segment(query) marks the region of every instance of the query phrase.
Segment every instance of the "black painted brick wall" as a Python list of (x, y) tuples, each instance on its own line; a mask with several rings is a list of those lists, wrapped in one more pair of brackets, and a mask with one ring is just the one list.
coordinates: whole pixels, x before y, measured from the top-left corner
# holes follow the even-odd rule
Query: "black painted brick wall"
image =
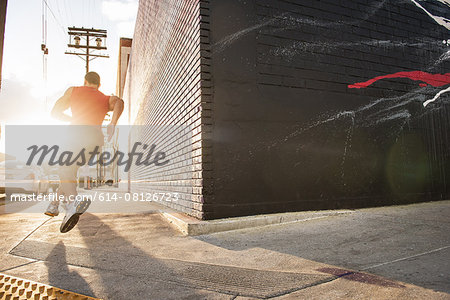
[[(449, 196), (449, 114), (448, 94), (425, 109), (421, 104), (445, 87), (419, 86), (419, 82), (404, 78), (380, 80), (366, 89), (350, 89), (348, 85), (378, 76), (404, 71), (425, 71), (433, 74), (449, 72), (449, 61), (438, 61), (450, 48), (442, 42), (449, 38), (448, 30), (438, 24), (410, 1), (376, 0), (333, 1), (281, 0), (253, 0), (249, 1), (214, 1), (210, 3), (210, 23), (212, 58), (213, 110), (213, 193), (205, 196), (204, 217), (211, 218), (283, 211), (371, 206), (441, 199)], [(448, 6), (426, 7), (448, 18)]]

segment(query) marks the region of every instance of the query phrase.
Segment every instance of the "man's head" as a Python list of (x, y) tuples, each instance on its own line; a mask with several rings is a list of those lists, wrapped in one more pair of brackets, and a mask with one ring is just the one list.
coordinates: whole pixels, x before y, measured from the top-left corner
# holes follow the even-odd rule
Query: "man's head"
[(84, 85), (98, 88), (100, 85), (100, 76), (95, 72), (87, 72), (84, 78)]

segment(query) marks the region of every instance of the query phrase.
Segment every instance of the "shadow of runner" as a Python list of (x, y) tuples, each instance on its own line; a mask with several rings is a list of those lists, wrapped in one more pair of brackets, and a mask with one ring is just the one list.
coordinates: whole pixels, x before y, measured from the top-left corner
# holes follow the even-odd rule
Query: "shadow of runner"
[(105, 291), (105, 295), (100, 295), (107, 299), (229, 299), (229, 295), (220, 294), (203, 290), (195, 290), (195, 287), (184, 280), (182, 275), (176, 270), (176, 266), (168, 264), (163, 260), (155, 258), (143, 251), (121, 236), (94, 214), (85, 213), (76, 227), (82, 236), (87, 249), (85, 254), (80, 259), (79, 263), (96, 271), (101, 281), (101, 288)]
[(45, 264), (48, 269), (48, 278), (49, 284), (56, 287), (67, 286), (67, 282), (70, 282), (70, 286), (72, 290), (85, 295), (91, 296), (95, 296), (92, 290), (87, 282), (75, 271), (70, 271), (67, 266), (66, 254), (66, 250), (65, 246), (61, 240), (53, 249), (48, 256), (45, 262)]

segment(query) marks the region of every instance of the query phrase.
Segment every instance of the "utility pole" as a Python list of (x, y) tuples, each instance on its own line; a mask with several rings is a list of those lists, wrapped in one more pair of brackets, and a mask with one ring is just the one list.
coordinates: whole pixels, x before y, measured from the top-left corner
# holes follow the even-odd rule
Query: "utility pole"
[[(80, 27), (82, 28), (70, 27), (68, 29), (69, 39), (69, 43), (67, 46), (70, 48), (74, 48), (79, 49), (82, 51), (74, 52), (65, 52), (65, 54), (76, 55), (85, 60), (86, 64), (86, 73), (89, 72), (89, 62), (95, 58), (100, 57), (109, 58), (109, 55), (96, 54), (89, 51), (92, 50), (105, 50), (108, 48), (102, 45), (106, 39), (107, 35), (107, 31), (105, 30), (91, 28), (91, 29)], [(90, 43), (91, 39), (95, 39), (95, 46)], [(82, 43), (83, 40), (86, 43)]]

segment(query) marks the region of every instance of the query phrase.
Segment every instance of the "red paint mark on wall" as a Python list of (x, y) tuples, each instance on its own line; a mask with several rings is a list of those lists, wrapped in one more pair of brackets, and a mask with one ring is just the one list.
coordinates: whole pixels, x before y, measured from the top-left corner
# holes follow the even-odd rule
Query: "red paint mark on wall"
[(433, 86), (438, 87), (450, 84), (450, 73), (442, 74), (431, 74), (426, 72), (420, 71), (412, 71), (410, 72), (399, 72), (391, 74), (379, 76), (371, 79), (365, 82), (361, 82), (349, 85), (348, 84), (348, 88), (355, 88), (359, 89), (361, 88), (365, 88), (377, 81), (382, 79), (391, 78), (408, 78), (415, 81), (419, 81), (426, 82), (420, 84), (420, 86), (426, 86), (426, 83)]

